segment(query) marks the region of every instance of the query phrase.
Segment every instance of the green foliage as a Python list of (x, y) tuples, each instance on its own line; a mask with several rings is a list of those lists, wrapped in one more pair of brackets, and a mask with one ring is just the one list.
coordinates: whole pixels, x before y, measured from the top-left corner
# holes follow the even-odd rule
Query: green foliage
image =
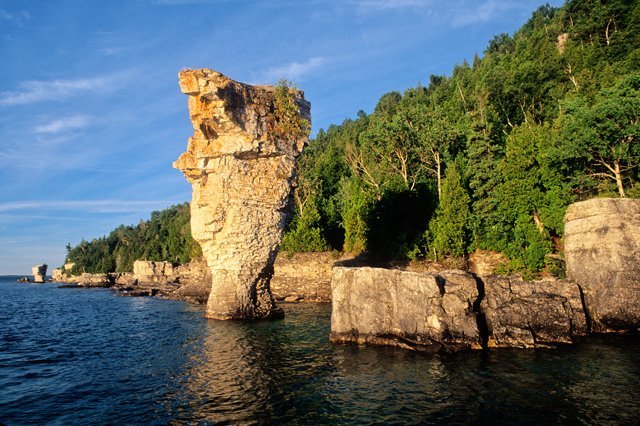
[[(299, 195), (312, 194), (319, 217), (310, 228), (333, 248), (397, 258), (420, 258), (424, 240), (437, 255), (462, 255), (478, 248), (504, 252), (510, 259), (509, 270), (524, 272), (559, 269), (549, 262), (549, 255), (556, 252), (563, 233), (563, 217), (568, 203), (589, 197), (620, 194), (620, 184), (626, 196), (640, 195), (638, 124), (638, 72), (640, 68), (640, 1), (571, 0), (559, 10), (547, 5), (540, 7), (520, 30), (511, 35), (501, 34), (490, 41), (483, 57), (455, 67), (451, 76), (431, 76), (427, 87), (420, 86), (383, 95), (371, 115), (360, 112), (358, 118), (320, 132), (301, 159)], [(620, 180), (611, 178), (614, 174), (618, 162)], [(301, 232), (295, 225), (289, 233)]]
[(562, 129), (562, 142), (556, 154), (566, 163), (576, 182), (582, 180), (589, 189), (596, 188), (606, 182), (615, 183), (619, 196), (625, 197), (625, 188), (632, 187), (636, 181), (637, 168), (640, 162), (640, 73), (634, 73), (619, 80), (613, 87), (600, 89), (591, 102), (583, 97), (577, 97), (565, 102), (565, 114), (558, 119), (558, 127)]
[(344, 251), (356, 254), (366, 251), (368, 242), (367, 237), (369, 229), (369, 217), (372, 205), (372, 200), (364, 190), (361, 183), (356, 178), (343, 182), (342, 193), (343, 200), (342, 213), (342, 221), (345, 231)]
[[(343, 250), (355, 253), (366, 252), (383, 258), (412, 259), (422, 257), (424, 244), (435, 257), (462, 256), (477, 248), (503, 252), (510, 260), (504, 271), (531, 274), (546, 268), (549, 273), (562, 274), (561, 267), (555, 263), (563, 233), (563, 217), (568, 203), (594, 196), (640, 196), (640, 2), (636, 0), (569, 0), (563, 8), (539, 7), (524, 26), (513, 35), (501, 34), (489, 42), (483, 57), (454, 67), (450, 76), (430, 76), (428, 85), (383, 94), (371, 115), (359, 111), (356, 118), (318, 132), (299, 159), (299, 181), (295, 192), (296, 214), (283, 239), (282, 248), (289, 251)], [(123, 227), (92, 243), (82, 242), (68, 252), (68, 259), (88, 271), (127, 270), (135, 258), (180, 261), (197, 255), (184, 218), (172, 220), (155, 217), (137, 227)], [(299, 117), (294, 88), (283, 82), (276, 88), (272, 132), (286, 141), (307, 136), (309, 123)]]
[(136, 226), (120, 226), (114, 230), (107, 236), (95, 239), (90, 242), (83, 240), (75, 247), (67, 246), (67, 256), (65, 262), (71, 262), (75, 263), (71, 272), (75, 274), (82, 273), (132, 272), (134, 260), (165, 261), (182, 264), (187, 263), (192, 259), (202, 256), (199, 245), (192, 239), (190, 227), (190, 211), (188, 202), (180, 205), (176, 205), (162, 211), (156, 211), (152, 213), (150, 220), (142, 221)]
[(274, 101), (274, 112), (268, 117), (273, 120), (269, 123), (270, 131), (277, 139), (285, 141), (294, 141), (299, 140), (308, 136), (310, 129), (310, 124), (308, 120), (302, 117), (299, 113), (299, 107), (296, 101), (296, 95), (297, 91), (295, 87), (292, 83), (285, 80), (280, 80), (276, 87)]
[(293, 252), (319, 252), (329, 250), (329, 246), (324, 238), (320, 227), (321, 217), (314, 198), (306, 200), (305, 204), (298, 204), (298, 213), (295, 219), (290, 226), (288, 231), (284, 236), (281, 243), (281, 247), (284, 251)]
[(447, 170), (443, 184), (441, 200), (434, 219), (430, 222), (429, 234), (433, 240), (430, 245), (430, 250), (438, 259), (448, 255), (457, 256), (462, 256), (466, 254), (468, 243), (468, 223), (470, 215), (470, 198), (462, 183), (460, 175), (455, 164), (452, 164)]

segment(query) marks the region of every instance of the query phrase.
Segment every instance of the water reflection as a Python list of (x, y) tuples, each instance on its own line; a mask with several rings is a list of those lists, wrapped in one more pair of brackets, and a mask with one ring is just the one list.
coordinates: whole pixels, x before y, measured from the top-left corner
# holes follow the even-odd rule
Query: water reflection
[[(283, 321), (252, 323), (206, 321), (201, 338), (189, 343), (191, 353), (185, 369), (181, 374), (182, 387), (174, 397), (179, 403), (174, 405), (176, 420), (241, 423), (270, 422), (276, 412), (279, 418), (286, 417), (295, 418), (304, 405), (294, 400), (301, 395), (300, 388), (322, 376), (320, 369), (328, 365), (321, 354), (323, 345), (328, 348), (327, 343), (318, 341), (318, 337), (327, 334), (315, 332), (312, 325), (301, 323), (295, 313)], [(313, 325), (317, 318), (307, 318)], [(323, 320), (321, 327), (326, 328), (326, 324)]]
[(107, 291), (60, 290), (44, 285), (36, 288), (3, 284), (0, 292), (0, 424), (201, 424), (226, 423), (361, 424), (365, 423), (422, 424), (546, 424), (550, 423), (635, 424), (640, 418), (637, 396), (640, 392), (640, 341), (632, 336), (589, 338), (579, 345), (552, 350), (507, 350), (441, 355), (420, 354), (397, 349), (331, 345), (328, 340), (330, 307), (326, 305), (284, 305), (288, 316), (282, 321), (249, 324), (203, 320), (203, 307), (153, 299), (129, 299), (114, 297)]

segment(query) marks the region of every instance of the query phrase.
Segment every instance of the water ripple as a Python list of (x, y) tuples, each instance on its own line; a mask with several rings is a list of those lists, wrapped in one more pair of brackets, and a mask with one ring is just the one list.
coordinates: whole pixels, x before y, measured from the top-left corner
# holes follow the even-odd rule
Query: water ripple
[(354, 346), (332, 346), (328, 341), (330, 307), (326, 305), (286, 305), (286, 320), (251, 324), (203, 320), (202, 308), (183, 303), (146, 298), (116, 298), (107, 290), (58, 289), (53, 285), (24, 285), (0, 278), (0, 424), (106, 424), (406, 424), (498, 424), (601, 423), (634, 424), (640, 419), (637, 397), (640, 393), (640, 342), (633, 336), (595, 337), (559, 350), (507, 350), (446, 355), (425, 355), (392, 348), (365, 348)]

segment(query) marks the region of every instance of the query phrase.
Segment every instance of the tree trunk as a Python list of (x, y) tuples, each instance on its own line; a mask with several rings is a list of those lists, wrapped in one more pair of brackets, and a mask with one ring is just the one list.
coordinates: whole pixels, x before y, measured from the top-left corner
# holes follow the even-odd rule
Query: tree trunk
[(617, 160), (615, 163), (615, 172), (614, 170), (618, 190), (619, 192), (620, 197), (624, 198), (625, 197), (626, 197), (623, 184), (622, 179), (620, 168), (620, 164)]

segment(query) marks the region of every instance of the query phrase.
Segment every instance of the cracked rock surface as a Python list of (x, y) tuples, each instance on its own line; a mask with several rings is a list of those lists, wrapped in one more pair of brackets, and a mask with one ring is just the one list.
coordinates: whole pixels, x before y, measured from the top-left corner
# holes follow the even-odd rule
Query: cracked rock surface
[(546, 347), (571, 343), (578, 337), (592, 333), (640, 331), (640, 200), (599, 198), (569, 205), (565, 218), (565, 252), (567, 271), (567, 280), (551, 279), (529, 282), (517, 277), (479, 276), (461, 271), (444, 271), (437, 273), (418, 273), (378, 268), (334, 268), (332, 280), (333, 308), (331, 326), (331, 341), (391, 345), (420, 350), (453, 350), (495, 347), (516, 347), (525, 348)]
[(565, 216), (565, 254), (567, 270), (567, 278), (577, 283), (583, 293), (590, 324), (594, 332), (624, 331), (640, 329), (640, 200), (621, 198), (596, 198), (570, 205)]
[[(270, 290), (270, 281), (279, 243), (291, 215), (291, 196), (296, 177), (296, 158), (301, 152), (307, 140), (306, 136), (294, 139), (281, 138), (272, 132), (276, 88), (271, 86), (254, 86), (237, 82), (213, 70), (201, 69), (180, 71), (179, 80), (181, 91), (189, 96), (189, 110), (194, 132), (188, 143), (187, 149), (174, 164), (192, 185), (191, 220), (192, 236), (199, 242), (212, 276), (212, 286), (207, 305), (206, 317), (218, 319), (264, 319), (281, 317), (283, 313), (276, 305)], [(310, 106), (301, 91), (292, 94), (299, 116), (310, 121)]]

